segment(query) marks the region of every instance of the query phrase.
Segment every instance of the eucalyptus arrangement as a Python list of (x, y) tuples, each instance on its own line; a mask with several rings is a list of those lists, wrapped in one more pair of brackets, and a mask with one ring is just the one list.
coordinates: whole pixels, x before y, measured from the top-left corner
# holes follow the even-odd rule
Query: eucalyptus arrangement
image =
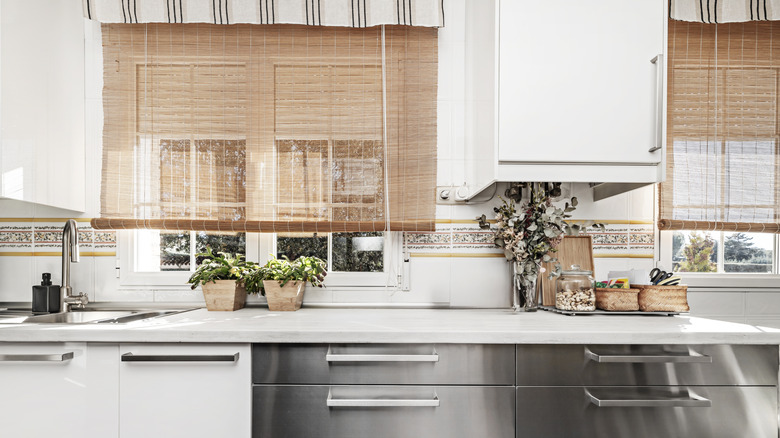
[[(562, 208), (553, 204), (552, 199), (561, 196), (560, 183), (513, 183), (506, 191), (502, 199), (503, 205), (494, 208), (496, 224), (494, 243), (498, 248), (503, 248), (506, 259), (513, 263), (514, 288), (513, 309), (518, 310), (535, 311), (537, 307), (536, 285), (540, 275), (546, 271), (541, 263), (548, 262), (554, 263), (555, 268), (549, 274), (550, 278), (560, 275), (561, 269), (556, 258), (550, 255), (556, 252), (556, 248), (565, 235), (576, 235), (589, 226), (604, 227), (600, 224), (570, 224), (565, 221), (576, 208), (578, 202), (576, 197), (572, 197)], [(491, 229), (485, 214), (477, 218), (481, 229)], [(529, 199), (523, 204), (523, 189), (529, 189)]]
[(195, 289), (199, 285), (206, 285), (209, 283), (214, 283), (218, 280), (235, 280), (237, 284), (245, 286), (247, 293), (258, 293), (257, 284), (250, 280), (254, 278), (259, 268), (256, 263), (247, 260), (240, 254), (233, 255), (228, 253), (220, 252), (215, 255), (211, 248), (207, 248), (207, 252), (196, 254), (200, 257), (205, 257), (187, 282), (191, 285), (191, 289)]

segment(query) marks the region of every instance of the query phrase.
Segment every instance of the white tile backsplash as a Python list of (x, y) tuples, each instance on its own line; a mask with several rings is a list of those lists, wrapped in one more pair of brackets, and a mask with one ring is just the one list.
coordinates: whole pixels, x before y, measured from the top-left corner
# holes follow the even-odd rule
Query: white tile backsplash
[(35, 278), (34, 269), (34, 257), (7, 257), (0, 257), (0, 292), (2, 292), (2, 301), (31, 301), (32, 285), (40, 284), (40, 275)]
[(450, 307), (484, 307), (507, 308), (511, 305), (511, 277), (509, 264), (503, 258), (466, 258), (456, 257), (451, 259), (451, 278)]
[(703, 292), (689, 291), (688, 296), (688, 301), (692, 314), (699, 316), (736, 315), (744, 316), (745, 312), (745, 292)]
[(752, 292), (746, 296), (746, 313), (751, 316), (777, 315), (780, 316), (780, 290), (774, 290), (770, 291)]
[(401, 292), (392, 298), (394, 302), (417, 302), (446, 303), (450, 302), (450, 291), (452, 287), (451, 262), (451, 258), (429, 257), (411, 257), (410, 262), (410, 287), (411, 291), (407, 292)]

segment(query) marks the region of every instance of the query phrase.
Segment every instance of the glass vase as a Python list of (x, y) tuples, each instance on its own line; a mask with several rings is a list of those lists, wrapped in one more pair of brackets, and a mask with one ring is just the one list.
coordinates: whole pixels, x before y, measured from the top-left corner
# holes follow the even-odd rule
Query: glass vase
[(539, 275), (537, 271), (537, 280), (527, 287), (522, 280), (523, 280), (523, 276), (519, 274), (518, 275), (516, 263), (512, 263), (513, 269), (513, 276), (512, 309), (516, 312), (535, 312), (538, 308), (538, 281)]

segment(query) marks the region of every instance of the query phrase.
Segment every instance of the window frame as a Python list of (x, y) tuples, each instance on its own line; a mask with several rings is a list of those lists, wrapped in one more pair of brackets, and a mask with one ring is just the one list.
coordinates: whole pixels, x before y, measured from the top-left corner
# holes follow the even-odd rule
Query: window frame
[[(677, 273), (683, 278), (683, 282), (690, 287), (721, 289), (737, 289), (742, 290), (758, 288), (777, 289), (780, 282), (780, 239), (775, 235), (774, 244), (773, 273), (728, 273), (724, 272), (704, 273), (683, 272)], [(671, 269), (673, 265), (672, 257), (673, 239), (673, 233), (677, 230), (660, 230), (658, 244), (658, 259), (657, 266), (663, 270)]]
[[(358, 288), (363, 289), (373, 289), (400, 288), (403, 283), (402, 254), (402, 232), (385, 232), (383, 256), (384, 272), (338, 272), (329, 271), (325, 283), (325, 288), (344, 289)], [(117, 230), (119, 284), (123, 287), (157, 287), (182, 289), (189, 288), (187, 281), (193, 271), (174, 271), (144, 272), (136, 270), (136, 261), (138, 256), (137, 237), (136, 230)], [(252, 261), (265, 264), (271, 254), (276, 254), (276, 233), (246, 233), (246, 259)]]

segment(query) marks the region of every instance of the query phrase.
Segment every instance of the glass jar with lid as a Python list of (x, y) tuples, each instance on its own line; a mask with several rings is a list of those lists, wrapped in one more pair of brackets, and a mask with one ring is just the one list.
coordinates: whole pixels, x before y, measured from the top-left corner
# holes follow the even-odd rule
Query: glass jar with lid
[(592, 276), (592, 271), (581, 269), (580, 265), (571, 265), (571, 270), (564, 270), (556, 282), (556, 302), (555, 307), (560, 310), (577, 311), (595, 311), (595, 297), (594, 280)]

